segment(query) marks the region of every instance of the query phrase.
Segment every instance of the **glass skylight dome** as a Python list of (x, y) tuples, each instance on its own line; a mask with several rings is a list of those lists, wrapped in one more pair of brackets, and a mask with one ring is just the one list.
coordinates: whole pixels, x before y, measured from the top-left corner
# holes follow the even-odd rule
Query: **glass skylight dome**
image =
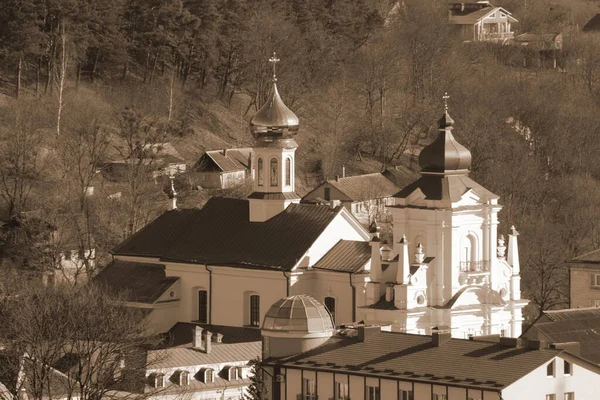
[(285, 333), (283, 332), (298, 334), (304, 333), (308, 334), (331, 333), (334, 328), (331, 316), (325, 306), (312, 297), (307, 295), (296, 295), (287, 298), (283, 298), (274, 303), (266, 313), (262, 328), (264, 330)]

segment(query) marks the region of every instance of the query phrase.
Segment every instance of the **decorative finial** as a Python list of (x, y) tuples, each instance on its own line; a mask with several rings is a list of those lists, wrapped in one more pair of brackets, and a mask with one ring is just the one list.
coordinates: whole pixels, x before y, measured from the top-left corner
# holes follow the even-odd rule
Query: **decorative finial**
[(277, 81), (276, 74), (276, 64), (281, 61), (280, 60), (276, 55), (276, 52), (273, 52), (273, 56), (269, 59), (269, 62), (272, 63), (273, 71), (273, 82), (275, 82)]
[(174, 180), (174, 175), (169, 175), (170, 185), (170, 194), (171, 198), (173, 198), (177, 196), (177, 193), (175, 189)]
[(420, 243), (417, 244), (415, 255), (415, 260), (417, 264), (422, 264), (424, 260), (425, 256), (423, 249), (423, 245)]
[(450, 97), (447, 92), (445, 92), (443, 97), (442, 97), (444, 101), (444, 109), (447, 114), (448, 111), (448, 100)]
[(505, 243), (505, 239), (504, 235), (500, 234), (498, 238), (497, 251), (497, 257), (500, 259), (505, 259), (506, 249)]

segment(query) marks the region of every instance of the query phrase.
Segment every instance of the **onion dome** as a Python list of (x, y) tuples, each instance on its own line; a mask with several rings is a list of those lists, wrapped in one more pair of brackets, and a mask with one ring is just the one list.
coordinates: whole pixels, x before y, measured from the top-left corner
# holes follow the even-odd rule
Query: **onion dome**
[(471, 154), (469, 150), (459, 143), (455, 139), (451, 132), (454, 122), (447, 110), (438, 122), (438, 128), (440, 132), (435, 140), (421, 151), (419, 158), (419, 164), (423, 172), (433, 172), (438, 173), (468, 171), (471, 165)]
[(307, 295), (297, 295), (283, 298), (274, 303), (267, 312), (263, 324), (262, 329), (266, 331), (275, 331), (284, 333), (299, 334), (332, 334), (334, 327), (331, 316), (325, 306), (312, 297)]
[(250, 130), (255, 139), (261, 139), (267, 141), (271, 141), (279, 139), (288, 139), (293, 137), (297, 132), (299, 128), (299, 118), (285, 105), (280, 96), (276, 85), (275, 64), (279, 61), (275, 54), (269, 60), (273, 65), (273, 85), (270, 99), (264, 104), (252, 118), (250, 124)]

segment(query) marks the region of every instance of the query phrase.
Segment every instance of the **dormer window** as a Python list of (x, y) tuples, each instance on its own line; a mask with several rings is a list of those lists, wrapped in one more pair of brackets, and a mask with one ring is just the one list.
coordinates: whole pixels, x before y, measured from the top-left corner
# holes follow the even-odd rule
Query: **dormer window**
[(160, 373), (154, 373), (150, 375), (151, 383), (154, 388), (164, 388), (165, 386), (165, 379), (164, 374)]
[(213, 383), (214, 381), (214, 370), (210, 368), (202, 368), (200, 371), (199, 376), (200, 380), (204, 383)]
[(572, 375), (572, 364), (569, 362), (565, 360), (564, 363), (564, 375)]
[(179, 373), (178, 380), (179, 386), (188, 386), (189, 384), (189, 372), (187, 371), (180, 371)]
[(547, 366), (547, 377), (553, 377), (555, 376), (554, 367), (554, 361), (551, 361)]
[(228, 367), (228, 380), (232, 381), (233, 380), (238, 380), (238, 368), (236, 367), (230, 366), (232, 367)]

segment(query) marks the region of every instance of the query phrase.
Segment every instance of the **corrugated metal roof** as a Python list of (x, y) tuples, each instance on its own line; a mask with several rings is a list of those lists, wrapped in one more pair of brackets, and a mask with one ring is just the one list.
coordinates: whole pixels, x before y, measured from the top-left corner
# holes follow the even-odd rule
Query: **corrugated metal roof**
[(94, 279), (94, 283), (99, 284), (123, 294), (127, 301), (146, 303), (153, 303), (175, 283), (179, 278), (166, 276), (164, 265), (141, 263), (130, 262), (119, 260), (115, 260), (101, 271)]
[(343, 272), (350, 272), (354, 273), (360, 271), (369, 260), (371, 254), (371, 250), (369, 242), (359, 241), (340, 240), (337, 244), (328, 251), (312, 268)]
[(400, 188), (382, 174), (380, 173), (371, 173), (373, 174), (358, 175), (326, 181), (330, 184), (346, 195), (352, 201), (357, 202), (381, 198), (390, 197), (396, 193)]
[(148, 364), (153, 369), (184, 367), (197, 366), (228, 363), (253, 360), (260, 356), (262, 351), (262, 341), (255, 342), (235, 343), (230, 344), (222, 343), (212, 343), (210, 354), (196, 350), (191, 347), (175, 347), (166, 349), (152, 350), (148, 352)]
[(467, 191), (472, 190), (478, 196), (484, 200), (494, 199), (498, 199), (499, 197), (465, 175), (449, 175), (445, 176), (437, 175), (424, 175), (420, 178), (397, 193), (393, 197), (402, 198), (406, 198), (416, 190), (420, 189), (428, 200), (449, 200), (452, 202), (458, 202)]
[(600, 308), (591, 308), (575, 309), (553, 310), (548, 310), (544, 311), (544, 315), (551, 321), (562, 321), (569, 320), (571, 321), (576, 320), (596, 318), (600, 319)]
[(202, 157), (207, 157), (211, 159), (222, 172), (244, 171), (249, 169), (249, 158), (252, 153), (252, 148), (233, 148), (235, 149), (212, 150), (205, 153), (200, 159), (197, 164), (199, 171), (203, 171), (203, 168)]
[(158, 257), (169, 260), (212, 265), (224, 265), (251, 268), (268, 268), (284, 270), (291, 270), (304, 255), (332, 220), (343, 211), (341, 207), (333, 209), (325, 206), (302, 204), (292, 204), (279, 214), (264, 222), (250, 222), (248, 200), (212, 197), (202, 209), (178, 209), (167, 212), (149, 224), (113, 250), (115, 254), (124, 255)]
[(560, 350), (549, 349), (535, 350), (520, 347), (516, 348), (505, 347), (500, 344), (474, 340), (450, 339), (439, 346), (433, 346), (431, 336), (406, 334), (391, 332), (378, 332), (363, 342), (355, 338), (335, 336), (322, 345), (308, 352), (275, 360), (271, 359), (267, 360), (268, 364), (284, 365), (291, 368), (310, 368), (340, 371), (348, 370), (356, 374), (384, 374), (406, 380), (414, 379), (434, 381), (440, 383), (475, 386), (499, 390), (509, 385), (560, 354)]

